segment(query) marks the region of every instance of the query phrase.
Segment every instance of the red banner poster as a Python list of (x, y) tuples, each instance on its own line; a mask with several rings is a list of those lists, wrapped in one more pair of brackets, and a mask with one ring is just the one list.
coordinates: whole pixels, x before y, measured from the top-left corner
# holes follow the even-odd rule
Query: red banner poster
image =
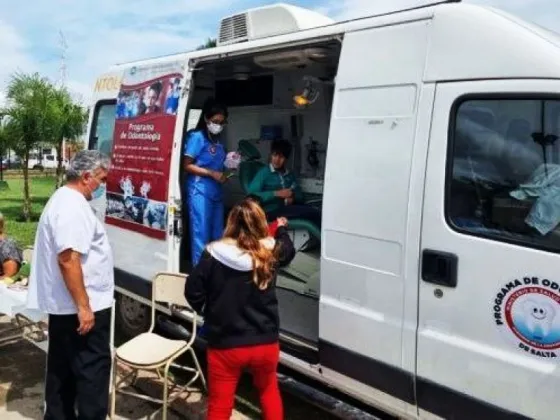
[(112, 165), (107, 182), (107, 200), (106, 223), (135, 231), (160, 240), (166, 239), (169, 176), (173, 141), (183, 68), (182, 63), (166, 63), (142, 67), (135, 67), (126, 71), (117, 100), (115, 128), (113, 142)]

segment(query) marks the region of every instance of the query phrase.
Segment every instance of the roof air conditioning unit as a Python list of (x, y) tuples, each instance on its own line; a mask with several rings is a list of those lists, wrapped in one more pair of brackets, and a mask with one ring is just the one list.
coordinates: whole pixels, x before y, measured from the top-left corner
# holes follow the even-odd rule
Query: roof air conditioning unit
[(333, 20), (321, 14), (314, 11), (290, 5), (281, 3), (250, 9), (242, 13), (236, 14), (222, 19), (217, 42), (218, 45), (226, 45), (300, 31), (332, 24)]

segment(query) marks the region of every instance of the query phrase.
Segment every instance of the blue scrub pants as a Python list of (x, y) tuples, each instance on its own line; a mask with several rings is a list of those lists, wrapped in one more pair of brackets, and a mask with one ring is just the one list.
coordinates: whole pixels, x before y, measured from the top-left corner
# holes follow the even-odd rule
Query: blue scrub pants
[(191, 240), (191, 250), (193, 267), (198, 263), (204, 249), (209, 243), (222, 237), (224, 229), (224, 207), (222, 201), (215, 201), (208, 198), (196, 190), (195, 192), (189, 192), (189, 204), (188, 202)]

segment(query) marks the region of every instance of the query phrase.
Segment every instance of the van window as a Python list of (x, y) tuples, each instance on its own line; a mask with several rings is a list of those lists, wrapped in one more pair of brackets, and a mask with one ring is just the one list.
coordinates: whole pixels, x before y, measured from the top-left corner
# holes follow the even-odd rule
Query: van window
[(98, 150), (110, 157), (112, 153), (114, 126), (115, 126), (116, 101), (101, 101), (96, 106), (95, 113), (93, 119), (93, 123), (90, 140), (90, 149)]
[(463, 100), (455, 107), (451, 117), (451, 137), (446, 190), (446, 214), (448, 222), (455, 229), (465, 233), (552, 251), (560, 251), (560, 127), (560, 99), (525, 99), (505, 98), (501, 99), (475, 99)]
[(54, 161), (55, 160), (53, 155), (47, 155), (46, 158), (46, 160), (50, 161)]

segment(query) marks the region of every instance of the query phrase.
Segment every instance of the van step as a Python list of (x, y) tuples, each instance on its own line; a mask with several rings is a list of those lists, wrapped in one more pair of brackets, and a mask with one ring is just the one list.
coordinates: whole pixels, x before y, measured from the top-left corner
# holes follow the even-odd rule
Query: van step
[(381, 418), (373, 415), (362, 410), (337, 399), (323, 392), (301, 382), (289, 376), (279, 373), (278, 376), (279, 384), (282, 390), (289, 393), (297, 398), (317, 407), (330, 414), (341, 419), (354, 420), (382, 420)]
[[(289, 375), (282, 373), (278, 373), (279, 384), (282, 390), (307, 403), (313, 405), (326, 412), (338, 418), (349, 420), (385, 420), (385, 417), (378, 417), (328, 394), (301, 381)], [(189, 340), (191, 336), (191, 332), (185, 326), (173, 321), (166, 316), (160, 315), (157, 318), (157, 327), (165, 334), (175, 338)], [(201, 351), (205, 351), (207, 346), (207, 341), (197, 336), (194, 345), (195, 349)]]

